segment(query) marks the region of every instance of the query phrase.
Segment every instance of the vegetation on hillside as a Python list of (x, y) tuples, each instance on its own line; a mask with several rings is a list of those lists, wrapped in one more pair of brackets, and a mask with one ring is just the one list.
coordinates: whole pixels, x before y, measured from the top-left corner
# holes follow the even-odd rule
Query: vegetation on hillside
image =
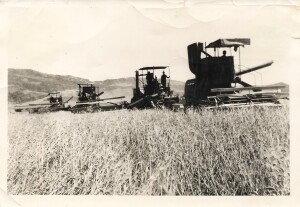
[[(61, 91), (71, 90), (75, 91), (78, 90), (78, 83), (89, 83), (93, 82), (89, 80), (71, 76), (55, 75), (47, 74), (36, 71), (29, 69), (8, 69), (8, 101), (11, 103), (21, 103), (30, 101), (34, 101), (42, 98), (46, 96), (49, 92), (54, 90)], [(135, 81), (133, 77), (127, 78), (113, 79), (109, 79), (102, 81), (96, 81), (94, 82), (96, 86), (99, 86), (99, 90), (105, 92), (103, 97), (120, 96), (125, 96), (127, 101), (130, 101), (133, 92), (132, 91), (135, 86)], [(174, 94), (183, 95), (184, 82), (171, 80), (171, 85), (173, 91), (174, 89)], [(76, 91), (73, 95), (77, 95)]]
[(12, 103), (19, 103), (31, 101), (44, 97), (51, 91), (57, 90), (62, 91), (71, 89), (75, 89), (77, 87), (77, 83), (84, 82), (88, 81), (88, 80), (71, 76), (52, 75), (43, 73), (29, 69), (8, 69), (8, 101)]

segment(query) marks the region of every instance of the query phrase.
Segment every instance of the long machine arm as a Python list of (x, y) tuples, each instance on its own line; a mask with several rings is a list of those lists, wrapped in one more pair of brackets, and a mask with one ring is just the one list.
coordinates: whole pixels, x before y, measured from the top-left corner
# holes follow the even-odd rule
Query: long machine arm
[(68, 103), (73, 97), (72, 95), (68, 100), (63, 103)]
[(45, 105), (59, 105), (59, 103), (41, 103), (39, 104), (29, 104), (29, 106), (37, 106), (42, 105), (40, 106)]
[[(253, 86), (241, 80), (240, 76), (239, 78), (238, 76), (252, 72), (269, 66), (273, 64), (273, 61), (269, 61), (269, 62), (252, 67), (245, 70), (240, 71), (235, 74), (236, 76), (234, 80), (236, 84), (237, 83), (238, 83), (245, 87), (251, 87)], [(255, 92), (260, 91), (260, 89), (254, 89)]]
[(119, 96), (121, 97), (117, 97), (107, 98), (99, 99), (99, 101), (111, 100), (116, 99), (121, 99), (126, 97), (124, 96)]
[(269, 61), (269, 62), (256, 66), (249, 68), (245, 70), (243, 70), (239, 72), (236, 73), (236, 76), (238, 76), (248, 73), (264, 68), (269, 66), (273, 64), (273, 61)]
[(79, 105), (89, 105), (96, 104), (102, 101), (117, 99), (121, 99), (126, 97), (125, 96), (121, 96), (119, 97), (114, 97), (108, 98), (98, 99), (94, 101), (79, 102), (75, 102)]

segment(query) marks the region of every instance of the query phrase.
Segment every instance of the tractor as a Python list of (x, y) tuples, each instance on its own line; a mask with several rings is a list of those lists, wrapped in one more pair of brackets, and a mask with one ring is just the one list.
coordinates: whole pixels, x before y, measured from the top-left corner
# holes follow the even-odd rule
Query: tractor
[[(157, 108), (166, 108), (173, 109), (179, 101), (179, 96), (174, 96), (170, 86), (170, 69), (168, 75), (165, 74), (165, 70), (169, 67), (167, 66), (154, 66), (152, 67), (144, 67), (139, 69), (135, 71), (135, 87), (133, 90), (133, 97), (130, 104), (126, 107), (130, 109), (137, 108), (135, 109)], [(160, 80), (157, 78), (156, 74), (158, 70), (162, 70), (162, 74)], [(143, 85), (140, 88), (140, 82)]]
[(56, 91), (52, 91), (54, 92), (49, 92), (46, 97), (49, 102), (50, 103), (33, 103), (28, 105), (22, 106), (16, 106), (15, 109), (16, 112), (28, 111), (30, 113), (41, 113), (50, 112), (61, 111), (65, 111), (69, 110), (70, 106), (66, 106), (66, 105), (73, 97), (73, 96), (68, 99), (65, 101), (64, 101), (62, 96), (61, 96), (60, 92)]
[[(89, 112), (104, 111), (121, 109), (125, 108), (127, 102), (123, 101), (122, 100), (125, 96), (106, 98), (100, 99), (100, 96), (105, 93), (103, 92), (99, 92), (99, 87), (96, 87), (94, 84), (90, 83), (86, 83), (84, 84), (78, 84), (79, 89), (78, 94), (78, 101), (77, 101), (75, 106), (71, 107), (69, 110), (74, 113), (85, 112)], [(115, 99), (121, 99), (121, 103), (117, 103), (109, 102), (106, 100), (112, 100)]]

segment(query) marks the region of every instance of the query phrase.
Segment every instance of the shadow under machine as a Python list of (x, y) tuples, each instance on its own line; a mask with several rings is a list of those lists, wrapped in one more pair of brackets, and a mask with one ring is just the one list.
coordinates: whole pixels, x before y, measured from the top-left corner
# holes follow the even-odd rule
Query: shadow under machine
[[(105, 93), (103, 92), (99, 92), (99, 87), (98, 87), (91, 83), (87, 83), (83, 84), (78, 84), (79, 89), (78, 92), (78, 100), (74, 106), (70, 108), (70, 111), (77, 113), (78, 112), (86, 112), (105, 111), (112, 110), (123, 109), (126, 104), (126, 102), (122, 100), (125, 96), (106, 98), (102, 98), (101, 100), (100, 96)], [(121, 100), (121, 102), (116, 103), (107, 101), (109, 100), (113, 100), (114, 99), (121, 99)]]
[[(168, 108), (173, 109), (175, 104), (179, 102), (179, 96), (173, 96), (173, 92), (170, 87), (170, 69), (168, 76), (165, 71), (169, 66), (154, 66), (152, 67), (145, 67), (138, 69), (135, 73), (135, 87), (133, 90), (133, 97), (130, 104), (128, 106), (129, 110), (131, 108), (143, 109), (148, 108)], [(158, 79), (157, 76), (160, 70), (161, 74), (160, 79)]]
[[(250, 68), (242, 69), (241, 63), (240, 48), (250, 44), (250, 39), (246, 38), (237, 38), (233, 39), (219, 39), (207, 45), (199, 42), (187, 46), (190, 72), (191, 71), (196, 77), (185, 82), (185, 108), (192, 107), (221, 107), (225, 106), (236, 107), (258, 105), (272, 105), (280, 103), (278, 100), (283, 94), (280, 89), (286, 86), (254, 86), (242, 80), (241, 76), (248, 73), (267, 67), (273, 64), (273, 61)], [(238, 53), (238, 58), (239, 64), (237, 68), (234, 67), (234, 57), (231, 53)], [(208, 49), (213, 49), (214, 55), (208, 54)], [(219, 48), (226, 49), (220, 53)], [(229, 49), (230, 55), (226, 54)]]

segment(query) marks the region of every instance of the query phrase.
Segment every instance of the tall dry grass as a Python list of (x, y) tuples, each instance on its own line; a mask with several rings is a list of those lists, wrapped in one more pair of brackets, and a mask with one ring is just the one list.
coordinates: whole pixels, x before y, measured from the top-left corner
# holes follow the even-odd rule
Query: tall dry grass
[(9, 114), (9, 149), (8, 172), (8, 189), (11, 194), (93, 194), (136, 195), (286, 195), (290, 194), (289, 157), (289, 128), (288, 107), (278, 108), (245, 109), (222, 111), (190, 111), (186, 113), (177, 113), (162, 110), (105, 112), (90, 114), (74, 114), (63, 112), (44, 114)]

